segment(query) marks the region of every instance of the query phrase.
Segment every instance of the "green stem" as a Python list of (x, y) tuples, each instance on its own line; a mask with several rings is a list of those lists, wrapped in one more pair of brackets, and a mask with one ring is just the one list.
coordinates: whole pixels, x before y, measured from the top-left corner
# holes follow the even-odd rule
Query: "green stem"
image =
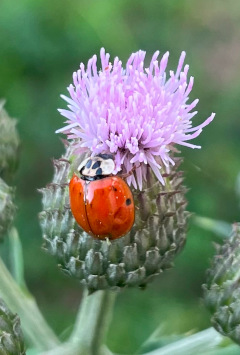
[(98, 291), (88, 296), (88, 292), (89, 291), (85, 290), (73, 332), (71, 336), (70, 343), (78, 345), (78, 355), (97, 355), (105, 353), (102, 347), (107, 330), (109, 326), (114, 301), (116, 294), (110, 291)]
[(213, 328), (209, 328), (203, 331), (202, 331), (170, 344), (163, 347), (150, 352), (143, 354), (146, 355), (185, 355), (200, 354), (207, 353), (207, 351), (211, 350), (220, 345), (220, 344), (224, 338)]
[(50, 327), (49, 327), (38, 308), (38, 307), (34, 299), (28, 292), (24, 292), (17, 284), (5, 266), (2, 260), (0, 258), (0, 297), (6, 302), (9, 307), (13, 312), (17, 312), (20, 317), (23, 330), (24, 334), (32, 346), (40, 350), (50, 349), (57, 346), (59, 342), (57, 338)]
[(13, 226), (8, 233), (8, 238), (10, 245), (10, 252), (11, 270), (13, 277), (19, 286), (22, 290), (27, 292), (27, 288), (24, 277), (24, 263), (23, 259), (22, 246), (19, 237), (17, 229)]

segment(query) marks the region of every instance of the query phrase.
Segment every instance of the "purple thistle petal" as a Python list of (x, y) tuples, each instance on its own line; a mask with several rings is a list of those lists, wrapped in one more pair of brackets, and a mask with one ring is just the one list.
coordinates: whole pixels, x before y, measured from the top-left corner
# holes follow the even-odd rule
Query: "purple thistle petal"
[(211, 123), (215, 116), (215, 113), (212, 113), (203, 123), (198, 126), (195, 127), (187, 130), (184, 132), (191, 132), (196, 130), (201, 129), (210, 123)]
[(200, 148), (199, 146), (186, 142), (195, 138), (201, 133), (202, 129), (212, 121), (215, 115), (214, 113), (198, 126), (193, 127), (192, 119), (198, 112), (193, 110), (198, 103), (198, 99), (188, 103), (188, 97), (192, 90), (194, 82), (194, 77), (187, 78), (189, 66), (184, 64), (186, 53), (182, 51), (178, 64), (176, 72), (172, 71), (167, 75), (166, 71), (169, 55), (168, 51), (158, 61), (159, 50), (153, 54), (149, 67), (145, 69), (144, 62), (146, 52), (141, 51), (131, 54), (124, 69), (118, 57), (114, 57), (113, 64), (109, 63), (110, 56), (103, 47), (100, 52), (101, 70), (97, 70), (97, 56), (95, 55), (89, 60), (86, 67), (81, 62), (80, 69), (73, 73), (73, 83), (68, 88), (69, 96), (60, 95), (68, 104), (68, 109), (59, 110), (62, 116), (66, 117), (66, 125), (56, 132), (66, 134), (69, 139), (73, 139), (76, 146), (76, 152), (88, 149), (90, 155), (102, 153), (115, 153), (115, 174), (120, 171), (129, 172), (135, 166), (140, 165), (132, 175), (127, 178), (128, 183), (141, 189), (143, 182), (146, 178), (147, 164), (151, 167), (157, 178), (164, 184), (160, 169), (166, 170), (170, 165), (174, 165), (171, 155), (175, 144), (183, 145), (192, 148)]

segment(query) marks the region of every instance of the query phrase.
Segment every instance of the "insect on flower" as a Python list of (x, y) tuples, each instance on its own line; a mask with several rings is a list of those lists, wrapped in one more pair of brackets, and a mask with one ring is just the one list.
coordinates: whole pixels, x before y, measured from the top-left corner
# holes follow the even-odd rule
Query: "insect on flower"
[[(214, 113), (205, 120), (198, 123), (193, 122), (197, 113), (194, 109), (198, 101), (189, 99), (193, 84), (193, 78), (188, 76), (189, 66), (184, 64), (185, 52), (181, 54), (176, 70), (166, 71), (169, 53), (165, 53), (158, 61), (158, 51), (153, 55), (149, 65), (145, 64), (145, 52), (139, 51), (132, 53), (124, 65), (116, 56), (110, 64), (110, 55), (101, 48), (99, 64), (95, 54), (85, 66), (82, 62), (79, 69), (73, 74), (73, 83), (68, 87), (69, 97), (63, 96), (68, 106), (59, 112), (66, 118), (63, 127), (56, 132), (65, 134), (70, 142), (66, 146), (66, 151), (62, 158), (54, 161), (55, 171), (53, 182), (43, 189), (43, 211), (39, 214), (44, 240), (44, 248), (57, 257), (65, 271), (77, 278), (91, 292), (99, 290), (144, 286), (153, 278), (171, 265), (175, 257), (185, 246), (188, 217), (186, 194), (182, 173), (179, 169), (182, 160), (176, 145), (183, 145), (192, 148), (201, 148), (191, 143), (214, 118)], [(112, 243), (101, 242), (107, 238), (112, 239)], [(71, 212), (68, 208), (70, 195)]]
[(98, 239), (103, 239), (107, 238), (111, 240), (119, 238), (127, 233), (131, 228), (134, 222), (134, 214), (135, 214), (133, 197), (130, 189), (126, 182), (121, 177), (111, 175), (115, 167), (113, 156), (109, 154), (101, 154), (85, 159), (78, 168), (80, 177), (74, 174), (69, 184), (70, 200), (70, 204), (72, 212), (78, 224), (89, 234)]
[[(193, 77), (188, 78), (189, 65), (184, 65), (185, 51), (181, 54), (176, 72), (171, 70), (168, 77), (166, 70), (169, 56), (168, 51), (158, 61), (159, 51), (155, 52), (148, 67), (144, 67), (145, 52), (141, 51), (131, 54), (124, 68), (118, 56), (110, 63), (110, 55), (102, 48), (100, 52), (101, 62), (101, 70), (97, 69), (97, 56), (95, 55), (89, 60), (86, 68), (82, 62), (78, 71), (73, 73), (73, 84), (68, 87), (70, 97), (62, 96), (64, 100), (68, 102), (68, 110), (58, 110), (67, 119), (65, 127), (59, 129), (56, 133), (65, 133), (72, 142), (75, 155), (85, 153), (94, 157), (84, 162), (80, 167), (81, 178), (74, 174), (70, 184), (70, 197), (73, 215), (85, 231), (97, 238), (104, 238), (115, 239), (127, 233), (133, 224), (134, 216), (133, 199), (128, 186), (133, 185), (135, 189), (142, 190), (147, 178), (149, 168), (163, 186), (165, 184), (164, 173), (170, 171), (175, 163), (174, 157), (175, 145), (181, 145), (193, 148), (201, 147), (188, 142), (201, 134), (203, 128), (214, 119), (214, 112), (202, 123), (194, 127), (192, 121), (198, 111), (192, 111), (198, 103), (198, 99), (188, 102), (194, 81)], [(128, 175), (126, 180), (128, 185), (117, 175), (120, 172)], [(122, 229), (115, 228), (113, 221), (119, 219)], [(112, 154), (115, 159), (103, 159), (104, 154)], [(124, 192), (122, 201), (119, 192), (119, 188)], [(114, 184), (118, 184), (117, 193), (114, 192)], [(92, 204), (92, 195), (97, 196), (97, 191), (99, 196), (94, 198), (94, 204)], [(138, 165), (135, 172), (131, 174), (133, 167)], [(127, 206), (128, 196), (132, 203)], [(117, 199), (126, 205), (117, 204)], [(115, 210), (114, 203), (121, 209)], [(105, 217), (99, 217), (103, 212)], [(109, 160), (109, 167), (105, 164)]]

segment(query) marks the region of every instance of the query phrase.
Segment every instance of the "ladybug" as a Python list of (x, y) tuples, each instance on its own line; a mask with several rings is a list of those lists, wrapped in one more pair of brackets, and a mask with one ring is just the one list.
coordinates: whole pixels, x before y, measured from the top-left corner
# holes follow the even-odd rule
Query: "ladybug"
[(129, 232), (134, 222), (135, 214), (134, 202), (132, 193), (126, 182), (119, 176), (111, 175), (115, 167), (113, 156), (109, 154), (99, 154), (99, 155), (85, 159), (78, 168), (79, 176), (75, 173), (70, 182), (69, 187), (70, 205), (72, 213), (79, 226), (94, 238), (103, 240), (104, 239), (114, 240), (123, 236)]

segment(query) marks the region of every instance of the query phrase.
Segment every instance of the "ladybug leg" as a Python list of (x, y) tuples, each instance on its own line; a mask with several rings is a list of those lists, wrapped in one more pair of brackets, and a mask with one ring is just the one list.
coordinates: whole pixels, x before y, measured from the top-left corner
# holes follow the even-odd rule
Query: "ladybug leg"
[(134, 165), (132, 169), (127, 173), (122, 174), (118, 175), (123, 179), (125, 179), (133, 174), (133, 172), (141, 166), (141, 162), (138, 166)]
[(71, 164), (70, 163), (70, 161), (69, 160), (64, 158), (61, 158), (57, 160), (64, 162)]
[(105, 240), (108, 246), (111, 245), (110, 239), (107, 237), (106, 236)]

